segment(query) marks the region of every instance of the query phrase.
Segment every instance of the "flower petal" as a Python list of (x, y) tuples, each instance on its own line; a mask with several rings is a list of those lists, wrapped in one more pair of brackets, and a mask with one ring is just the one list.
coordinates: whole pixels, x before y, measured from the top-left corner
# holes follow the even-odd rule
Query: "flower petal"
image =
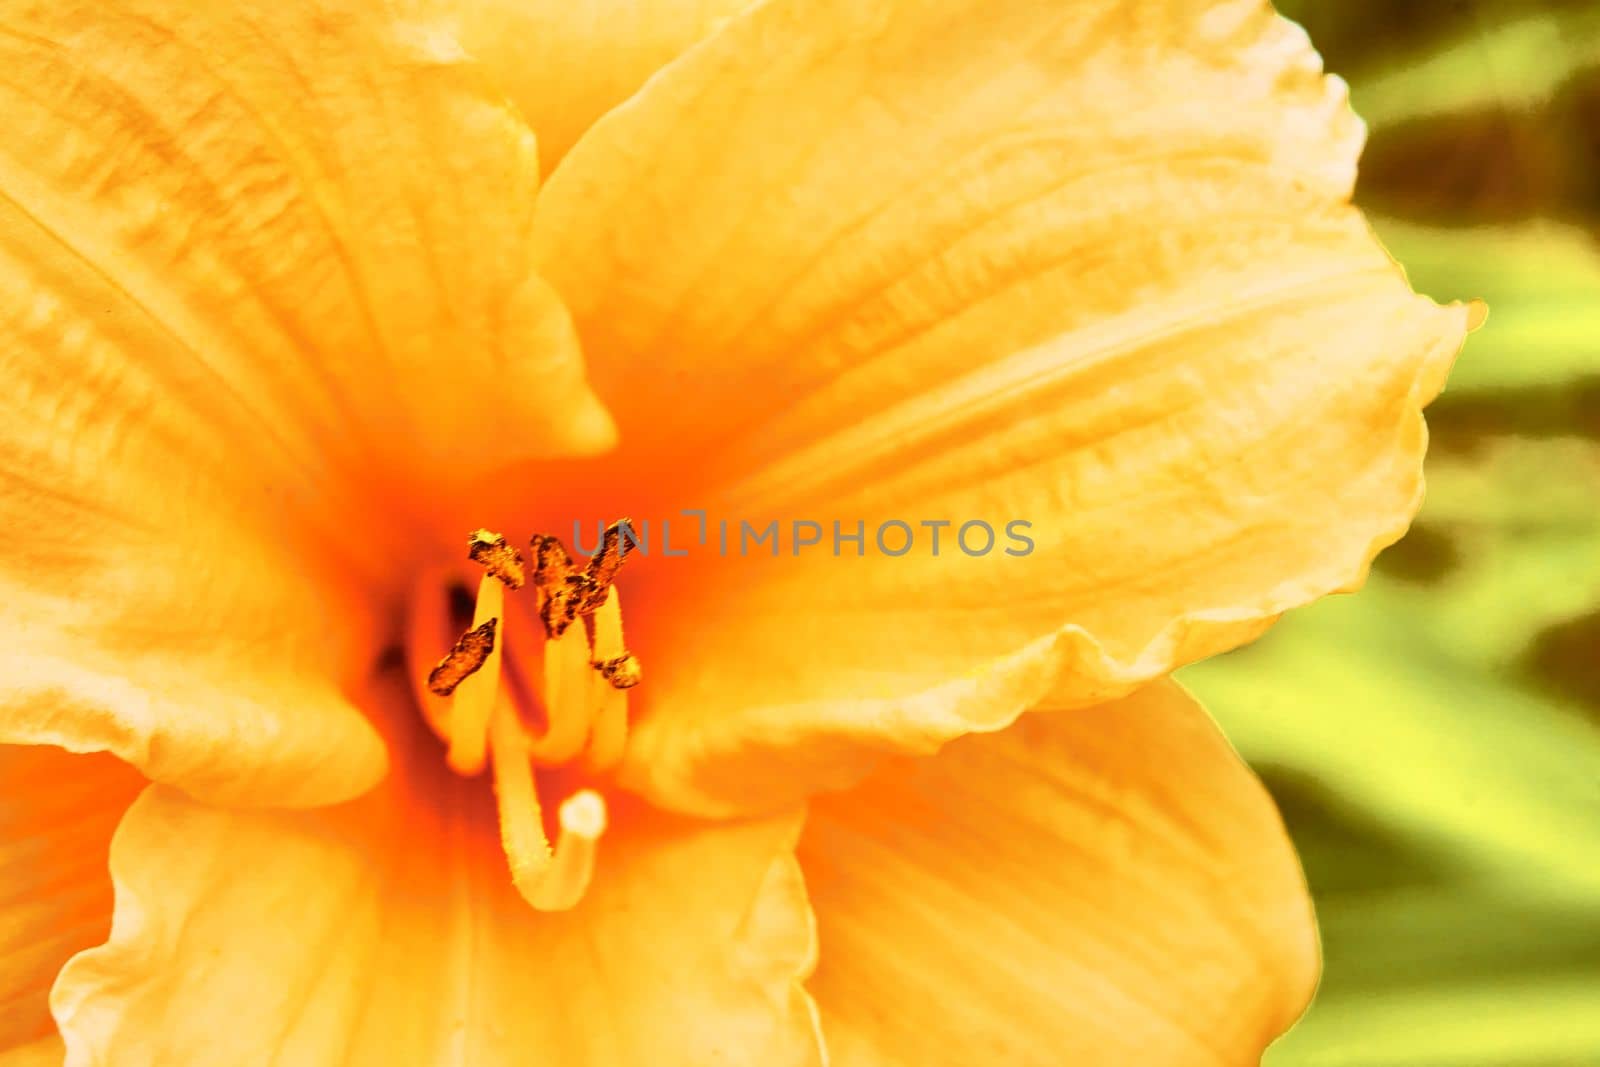
[(509, 94), (537, 134), (541, 161), (547, 170), (554, 167), (581, 135), (602, 114), (626, 99), (660, 68), (714, 30), (729, 16), (749, 5), (753, 0), (565, 0), (559, 3), (530, 3), (525, 0), (459, 0), (462, 42), (492, 73), (498, 85)]
[(47, 1003), (48, 991), (62, 965), (74, 953), (101, 941), (109, 929), (112, 910), (111, 882), (107, 873), (107, 853), (114, 828), (145, 782), (135, 771), (108, 755), (79, 756), (45, 746), (0, 746), (0, 871), (5, 873), (0, 889), (0, 1064), (11, 1065), (10, 1054), (25, 1062), (20, 1048), (55, 1034)]
[(819, 800), (800, 847), (818, 918), (823, 955), (812, 986), (837, 1065), (882, 1063), (1133, 1064), (1167, 1067), (1257, 1063), (1265, 1046), (1300, 1014), (1316, 985), (1318, 952), (1310, 904), (1293, 850), (1270, 799), (1195, 702), (1174, 683), (1160, 682), (1114, 704), (1057, 715), (1028, 715), (1003, 733), (957, 741), (933, 760), (892, 762), (851, 792)]
[(51, 999), (75, 1065), (279, 1064), (516, 1067), (526, 1064), (709, 1063), (813, 1064), (819, 1062), (813, 1011), (798, 982), (814, 960), (814, 933), (792, 849), (800, 821), (793, 815), (752, 822), (706, 824), (649, 811), (633, 800), (613, 809), (590, 892), (572, 913), (535, 913), (513, 890), (494, 824), (494, 800), (486, 783), (453, 777), (436, 742), (417, 731), (395, 742), (397, 771), (380, 789), (350, 805), (300, 814), (210, 808), (160, 786), (143, 796), (122, 824), (111, 853), (118, 898), (111, 940), (69, 963)]
[[(1399, 536), (1419, 500), (1424, 405), (1437, 391), (1475, 312), (1417, 298), (1347, 200), (1362, 129), (1300, 32), (1258, 0), (1079, 3), (774, 0), (736, 18), (593, 127), (540, 193), (540, 262), (573, 309), (597, 388), (618, 418), (636, 495), (677, 507), (782, 526), (781, 557), (723, 561), (695, 577), (696, 623), (632, 621), (653, 672), (629, 780), (663, 803), (704, 811), (748, 810), (851, 779), (876, 751), (926, 751), (965, 729), (998, 727), (1055, 685), (1067, 704), (1099, 702), (1258, 634), (1283, 610), (1359, 582), (1373, 553)], [(821, 524), (822, 547), (793, 554), (790, 528), (809, 519)], [(864, 531), (868, 559), (832, 534)], [(948, 522), (937, 557), (927, 523)]]
[(589, 449), (609, 440), (609, 421), (585, 386), (569, 319), (530, 268), (530, 224), (538, 171), (531, 135), (439, 25), (367, 4), (296, 0), (263, 8), (130, 0), (11, 3), (0, 16), (0, 108), (7, 117), (0, 163), (0, 591), (0, 646), (7, 649), (0, 692), (0, 739), (114, 751), (159, 779), (216, 799), (308, 803), (348, 798), (383, 773), (382, 747), (338, 686), (367, 668), (378, 596), (419, 548), (405, 540), (420, 510), (447, 512), (466, 484), (517, 455)]

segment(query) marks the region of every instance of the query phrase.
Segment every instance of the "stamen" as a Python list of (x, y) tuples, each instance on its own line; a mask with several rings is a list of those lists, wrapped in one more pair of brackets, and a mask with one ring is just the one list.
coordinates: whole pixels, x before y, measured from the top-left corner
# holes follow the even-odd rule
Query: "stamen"
[(526, 738), (508, 701), (498, 705), (491, 728), (491, 746), (502, 843), (510, 867), (513, 883), (522, 897), (538, 911), (565, 911), (579, 903), (593, 876), (598, 840), (606, 829), (607, 813), (603, 796), (590, 789), (579, 790), (566, 799), (558, 813), (560, 831), (553, 851), (543, 830), (542, 811), (530, 763)]
[[(459, 619), (465, 605), (451, 608), (449, 591), (456, 576), (446, 568), (420, 575), (405, 639), (412, 680), (428, 721), (448, 744), (447, 762), (459, 775), (477, 775), (492, 759), (502, 842), (518, 892), (536, 909), (551, 911), (573, 908), (584, 894), (594, 871), (597, 841), (606, 828), (607, 808), (601, 794), (584, 788), (569, 796), (558, 812), (559, 833), (553, 849), (544, 830), (534, 765), (566, 765), (581, 759), (587, 773), (606, 773), (622, 760), (628, 733), (628, 689), (640, 683), (643, 668), (624, 643), (620, 599), (613, 583), (633, 544), (627, 519), (610, 524), (594, 557), (580, 573), (557, 538), (534, 537), (532, 567), (498, 534), (481, 528), (469, 536), (469, 557), (485, 569), (476, 589), (471, 626), (423, 679), (420, 672)], [(528, 612), (507, 614), (506, 591), (526, 586), (531, 573), (535, 596)], [(542, 657), (531, 620), (537, 613), (545, 628)], [(536, 704), (543, 697), (543, 730)], [(513, 660), (504, 659), (506, 647), (513, 647)]]
[(525, 564), (520, 554), (510, 546), (502, 535), (485, 529), (478, 529), (469, 536), (469, 557), (484, 567), (489, 574), (497, 578), (513, 591), (522, 588), (526, 580)]
[[(480, 665), (482, 669), (461, 681), (456, 689), (449, 717), (449, 742), (447, 761), (451, 768), (462, 775), (471, 776), (481, 772), (485, 764), (490, 719), (496, 705), (500, 688), (500, 664), (502, 647), (494, 642)], [(488, 624), (492, 635), (493, 626), (504, 613), (504, 584), (489, 573), (480, 579), (473, 621), (474, 632)]]

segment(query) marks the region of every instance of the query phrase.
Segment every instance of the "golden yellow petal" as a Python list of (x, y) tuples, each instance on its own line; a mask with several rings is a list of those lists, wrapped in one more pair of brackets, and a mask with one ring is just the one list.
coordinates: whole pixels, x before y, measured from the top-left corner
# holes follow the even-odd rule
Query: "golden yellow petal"
[(380, 788), (347, 806), (297, 813), (210, 808), (166, 788), (154, 788), (128, 813), (111, 852), (119, 899), (111, 939), (70, 962), (52, 994), (52, 1005), (68, 1043), (94, 1061), (125, 1067), (268, 1063), (387, 1067), (663, 1064), (699, 1067), (711, 1063), (812, 1067), (820, 1062), (812, 1006), (798, 984), (814, 961), (814, 933), (793, 850), (799, 815), (711, 825), (651, 811), (626, 797), (613, 804), (590, 891), (570, 913), (536, 912), (514, 890), (498, 840), (491, 786), (452, 775), (397, 682), (371, 701), (386, 710), (396, 770)]
[[(1182, 664), (1254, 638), (1282, 611), (1359, 581), (1373, 553), (1400, 535), (1419, 500), (1424, 405), (1438, 390), (1473, 312), (1417, 298), (1348, 200), (1362, 129), (1300, 32), (1256, 0), (1075, 3), (774, 0), (737, 17), (594, 126), (551, 176), (539, 203), (539, 261), (572, 308), (598, 390), (619, 419), (625, 464), (643, 493), (671, 484), (677, 506), (784, 527), (781, 555), (714, 561), (694, 587), (694, 619), (630, 620), (635, 646), (651, 669), (627, 779), (661, 803), (719, 813), (787, 803), (819, 785), (846, 783), (881, 751), (926, 751), (966, 729), (995, 729), (1052, 689), (1073, 706), (1114, 698)], [(823, 546), (792, 555), (788, 530), (805, 519), (821, 523)], [(916, 544), (902, 557), (896, 528), (880, 551), (875, 533), (892, 519), (908, 524)], [(833, 537), (833, 522), (849, 535), (864, 521), (867, 559)], [(968, 521), (988, 522), (997, 542), (971, 530), (968, 556), (955, 542)], [(947, 522), (937, 557), (928, 523)]]
[(1252, 1064), (1305, 1007), (1317, 979), (1318, 953), (1310, 904), (1290, 842), (1267, 794), (1194, 701), (1175, 684), (1162, 681), (1114, 704), (1052, 715), (1027, 715), (1002, 733), (958, 740), (932, 760), (894, 760), (853, 790), (815, 803), (800, 850), (818, 917), (822, 956), (813, 986), (836, 1067), (907, 1063), (1183, 1067)]
[(609, 441), (609, 421), (587, 389), (567, 314), (530, 269), (530, 225), (538, 174), (532, 135), (439, 23), (367, 3), (303, 0), (253, 7), (130, 0), (14, 1), (0, 12), (0, 412), (0, 656), (0, 739), (112, 749), (156, 778), (217, 799), (304, 803), (342, 799), (370, 785), (384, 770), (378, 739), (339, 690), (376, 652), (373, 610), (418, 550), (419, 519), (432, 513), (458, 538), (456, 505), (470, 483), (515, 457), (592, 449)]
[(521, 0), (452, 0), (459, 11), (461, 39), (465, 47), (490, 70), (497, 84), (511, 97), (535, 131), (544, 168), (550, 171), (595, 120), (637, 90), (655, 71), (713, 31), (730, 15), (750, 4), (752, 0), (566, 0), (544, 3)]

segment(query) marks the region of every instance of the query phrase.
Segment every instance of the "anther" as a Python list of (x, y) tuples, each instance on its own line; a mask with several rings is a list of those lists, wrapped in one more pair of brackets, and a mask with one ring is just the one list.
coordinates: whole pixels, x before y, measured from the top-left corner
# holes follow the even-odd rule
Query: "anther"
[(534, 579), (536, 587), (545, 595), (540, 615), (550, 639), (558, 638), (577, 618), (592, 615), (602, 606), (632, 544), (631, 520), (624, 518), (610, 524), (603, 534), (601, 546), (583, 572), (576, 571), (570, 557), (558, 539), (548, 535), (537, 535), (532, 541), (536, 562)]
[(613, 688), (620, 689), (627, 689), (637, 686), (642, 679), (642, 667), (638, 659), (631, 652), (603, 661), (596, 661), (591, 664)]
[(446, 697), (452, 695), (461, 683), (481, 668), (494, 649), (498, 619), (490, 618), (482, 624), (465, 632), (455, 643), (451, 650), (430, 672), (427, 678), (427, 688), (437, 696)]
[[(601, 546), (587, 566), (587, 576), (600, 592), (600, 600), (604, 599), (604, 591), (612, 584), (624, 561), (630, 547), (633, 543), (631, 519), (623, 518), (610, 524), (603, 533)], [(599, 606), (597, 601), (591, 611)]]
[(485, 529), (478, 529), (469, 536), (469, 556), (471, 560), (483, 566), (488, 573), (501, 581), (513, 591), (522, 588), (526, 581), (526, 568), (520, 553), (510, 546), (502, 535)]
[(537, 588), (548, 589), (574, 571), (571, 559), (560, 540), (552, 535), (538, 534), (530, 538), (535, 562), (534, 583)]

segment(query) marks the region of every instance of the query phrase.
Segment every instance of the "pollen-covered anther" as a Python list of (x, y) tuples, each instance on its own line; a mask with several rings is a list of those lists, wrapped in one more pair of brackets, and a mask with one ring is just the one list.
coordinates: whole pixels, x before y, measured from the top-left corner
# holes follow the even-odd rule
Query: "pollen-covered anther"
[(507, 541), (502, 535), (485, 529), (478, 529), (469, 536), (469, 556), (471, 560), (483, 566), (488, 573), (501, 581), (512, 590), (522, 589), (527, 579), (526, 566), (522, 557)]
[(610, 685), (617, 689), (628, 689), (637, 686), (642, 680), (642, 664), (630, 651), (620, 656), (601, 661), (594, 661), (592, 665)]
[(630, 519), (622, 518), (610, 524), (603, 533), (601, 546), (587, 567), (587, 576), (599, 592), (599, 601), (594, 602), (591, 613), (604, 598), (604, 592), (614, 581), (635, 539)]
[(604, 531), (600, 547), (583, 571), (577, 571), (560, 540), (548, 535), (537, 535), (532, 540), (535, 561), (534, 584), (542, 594), (541, 619), (550, 638), (558, 638), (579, 618), (593, 615), (605, 602), (609, 591), (635, 539), (632, 534), (631, 520), (624, 518), (611, 523)]
[(541, 611), (541, 618), (548, 636), (553, 639), (561, 637), (579, 616), (579, 608), (587, 599), (585, 584), (587, 580), (584, 575), (569, 575), (560, 582), (547, 589)]
[(451, 650), (430, 672), (427, 678), (427, 688), (437, 696), (446, 697), (452, 695), (460, 684), (481, 668), (494, 649), (498, 619), (490, 618), (482, 624), (465, 632), (455, 643)]
[(533, 578), (536, 588), (545, 589), (560, 581), (573, 571), (572, 562), (559, 538), (545, 534), (536, 534), (530, 539), (535, 565)]

